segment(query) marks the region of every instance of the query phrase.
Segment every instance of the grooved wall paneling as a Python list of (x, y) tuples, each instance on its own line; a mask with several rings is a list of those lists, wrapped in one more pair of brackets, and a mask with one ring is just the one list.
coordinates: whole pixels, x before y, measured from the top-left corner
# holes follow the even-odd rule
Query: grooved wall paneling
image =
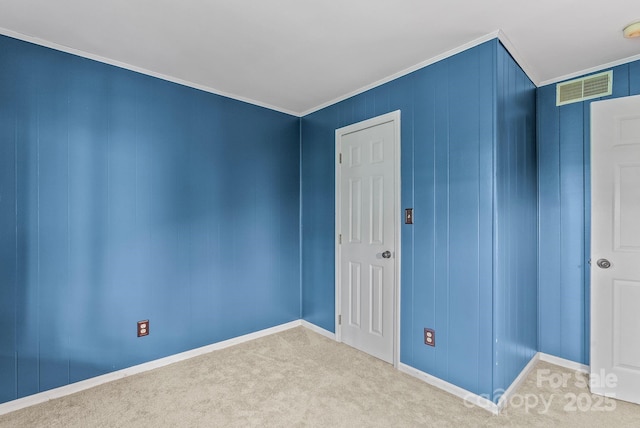
[(498, 49), (497, 60), (497, 135), (495, 152), (496, 176), (494, 186), (496, 200), (494, 214), (494, 291), (493, 295), (494, 309), (494, 392), (504, 391), (537, 352), (537, 196), (536, 121), (536, 88), (505, 49)]
[[(303, 318), (334, 332), (334, 129), (398, 109), (401, 109), (402, 208), (415, 207), (415, 225), (402, 225), (401, 361), (461, 387), (494, 398), (494, 358), (502, 365), (496, 369), (495, 380), (501, 386), (511, 382), (536, 349), (535, 89), (496, 39), (302, 118), (302, 251)], [(494, 216), (506, 234), (496, 236), (522, 257), (513, 266), (508, 255), (494, 256)], [(423, 345), (423, 328), (436, 329), (437, 346), (434, 348)], [(526, 240), (515, 239), (517, 228), (526, 227)], [(507, 343), (493, 348), (494, 335)], [(503, 276), (494, 285), (494, 269)], [(492, 301), (496, 292), (502, 293), (501, 301)], [(494, 331), (495, 321), (502, 327)], [(500, 174), (500, 180), (494, 180), (494, 174)]]
[[(495, 391), (506, 388), (537, 350), (588, 365), (589, 351), (590, 101), (555, 107), (555, 84), (536, 89), (496, 39), (303, 117), (298, 118), (5, 37), (0, 39), (0, 403), (5, 401), (300, 318), (334, 332), (334, 129), (398, 109), (402, 112), (402, 208), (415, 208), (415, 225), (402, 225), (401, 361), (473, 392), (496, 398)], [(640, 94), (640, 61), (614, 67), (613, 97)], [(151, 335), (139, 340), (135, 335), (135, 322), (150, 318)], [(437, 347), (423, 345), (423, 327), (436, 329)]]
[[(538, 88), (537, 95), (538, 125), (539, 247), (538, 251), (539, 299), (539, 351), (588, 365), (589, 359), (590, 278), (589, 274), (590, 240), (590, 104), (598, 99), (560, 106), (555, 106), (556, 84)], [(613, 98), (640, 94), (640, 60), (613, 68), (613, 95), (601, 99)]]
[[(0, 39), (0, 403), (13, 399), (300, 318), (299, 245), (299, 118), (269, 110), (5, 37)], [(150, 319), (150, 336), (136, 338), (136, 321)]]

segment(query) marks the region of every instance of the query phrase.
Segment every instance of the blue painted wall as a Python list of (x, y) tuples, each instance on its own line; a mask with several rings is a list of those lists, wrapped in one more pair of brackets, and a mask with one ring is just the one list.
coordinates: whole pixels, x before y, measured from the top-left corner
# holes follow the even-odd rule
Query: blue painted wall
[[(498, 41), (494, 40), (302, 118), (302, 258), (303, 318), (328, 330), (334, 331), (334, 129), (392, 111), (401, 109), (402, 157), (402, 206), (415, 208), (415, 226), (402, 225), (401, 361), (474, 392), (493, 396), (495, 381), (498, 388), (509, 385), (536, 349), (536, 296), (535, 89)], [(437, 345), (434, 349), (423, 344), (423, 327), (436, 328)], [(494, 256), (494, 232), (496, 241), (514, 253), (515, 260), (498, 246)], [(524, 239), (515, 238), (521, 227), (525, 227)], [(502, 295), (494, 303), (494, 285)], [(500, 339), (500, 346), (493, 347), (493, 334)], [(500, 365), (494, 373), (494, 358)]]
[[(588, 261), (590, 257), (590, 104), (598, 99), (556, 107), (556, 84), (539, 87), (537, 100), (538, 118), (539, 192), (539, 351), (589, 365), (589, 325), (590, 289)], [(640, 60), (613, 68), (613, 93), (611, 98), (640, 94)]]
[[(589, 309), (589, 102), (555, 107), (555, 84), (537, 89), (538, 179), (538, 299), (533, 298), (530, 247), (531, 173), (531, 84), (497, 41), (487, 43), (300, 119), (8, 38), (0, 38), (0, 402), (299, 318), (333, 331), (334, 129), (397, 109), (402, 110), (402, 205), (416, 208), (416, 225), (403, 227), (402, 361), (480, 394), (507, 386), (537, 346), (530, 327), (537, 322), (538, 350), (588, 365)], [(614, 97), (640, 94), (640, 61), (614, 68)], [(438, 348), (424, 347), (421, 335), (425, 325), (438, 329)], [(152, 336), (135, 339), (135, 321), (150, 317)], [(490, 347), (482, 336), (488, 328), (499, 341)], [(513, 231), (524, 231), (522, 240)]]
[(537, 289), (537, 168), (536, 147), (536, 87), (510, 56), (505, 49), (498, 49), (497, 60), (497, 114), (495, 162), (494, 249), (494, 286), (493, 297), (494, 319), (494, 390), (498, 395), (501, 390), (506, 390), (526, 365), (537, 352), (537, 318), (538, 314)]
[[(243, 103), (5, 37), (0, 37), (0, 398), (2, 402), (300, 318), (299, 237), (299, 118)], [(136, 320), (150, 319), (150, 337), (136, 338)]]

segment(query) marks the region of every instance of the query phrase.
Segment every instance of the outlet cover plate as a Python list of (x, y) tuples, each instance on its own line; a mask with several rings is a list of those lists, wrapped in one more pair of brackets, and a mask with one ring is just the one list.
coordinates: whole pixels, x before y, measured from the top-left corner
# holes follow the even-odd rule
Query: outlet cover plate
[(141, 337), (149, 335), (149, 320), (144, 320), (142, 321), (138, 321), (137, 324), (137, 337)]
[(424, 343), (429, 346), (435, 347), (435, 331), (434, 329), (424, 328)]

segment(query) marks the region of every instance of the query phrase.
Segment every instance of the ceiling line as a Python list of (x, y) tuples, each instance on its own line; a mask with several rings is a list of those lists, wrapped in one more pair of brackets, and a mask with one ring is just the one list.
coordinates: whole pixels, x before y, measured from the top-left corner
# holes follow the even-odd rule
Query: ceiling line
[(498, 38), (506, 50), (525, 73), (535, 86), (538, 87), (540, 82), (539, 76), (532, 70), (534, 70), (519, 52), (503, 30), (498, 30)]
[(299, 115), (302, 117), (344, 100), (389, 82), (447, 58), (467, 50), (490, 40), (498, 38), (500, 31), (496, 30), (469, 42), (438, 55), (409, 67), (405, 69), (390, 75), (370, 84), (321, 104), (305, 111)]
[(595, 72), (600, 71), (607, 68), (611, 68), (638, 60), (640, 60), (640, 53), (629, 57), (607, 63), (564, 75), (551, 79), (540, 82), (539, 87), (557, 83), (562, 81), (581, 76)]
[(518, 51), (504, 32), (499, 29), (438, 55), (383, 78), (379, 80), (302, 112), (297, 112), (245, 97), (219, 90), (214, 88), (160, 73), (119, 61), (42, 39), (37, 37), (0, 27), (0, 35), (6, 36), (56, 50), (128, 70), (199, 90), (272, 110), (297, 117), (302, 117), (349, 98), (367, 91), (469, 49), (490, 40), (497, 38), (522, 69), (537, 87), (545, 86), (583, 75), (635, 61), (640, 59), (640, 54), (574, 72), (548, 80), (540, 81), (533, 69)]
[(34, 36), (28, 35), (4, 28), (0, 26), (0, 34), (9, 37), (38, 45), (92, 60), (121, 68), (167, 81), (224, 97), (233, 99), (290, 115), (300, 117), (299, 113), (255, 100), (222, 91), (203, 85), (197, 84), (192, 82), (153, 71), (126, 63), (90, 53), (63, 45), (48, 41)]
[(499, 37), (501, 32), (497, 30), (438, 55), (365, 86), (302, 112), (296, 112), (244, 97), (218, 90), (207, 86), (201, 85), (119, 61), (45, 40), (40, 38), (0, 27), (0, 34), (20, 40), (92, 60), (132, 71), (178, 84), (251, 104), (298, 117), (302, 117), (326, 107), (386, 83), (474, 47), (485, 42)]

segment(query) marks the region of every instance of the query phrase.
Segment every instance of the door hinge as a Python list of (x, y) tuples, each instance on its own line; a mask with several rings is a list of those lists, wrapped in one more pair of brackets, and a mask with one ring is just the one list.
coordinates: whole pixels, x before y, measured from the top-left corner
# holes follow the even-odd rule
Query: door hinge
[(339, 244), (342, 244), (342, 236), (343, 235), (339, 234)]
[(342, 164), (342, 153), (339, 153), (339, 164)]
[(338, 315), (338, 325), (341, 325), (342, 318), (341, 315)]

